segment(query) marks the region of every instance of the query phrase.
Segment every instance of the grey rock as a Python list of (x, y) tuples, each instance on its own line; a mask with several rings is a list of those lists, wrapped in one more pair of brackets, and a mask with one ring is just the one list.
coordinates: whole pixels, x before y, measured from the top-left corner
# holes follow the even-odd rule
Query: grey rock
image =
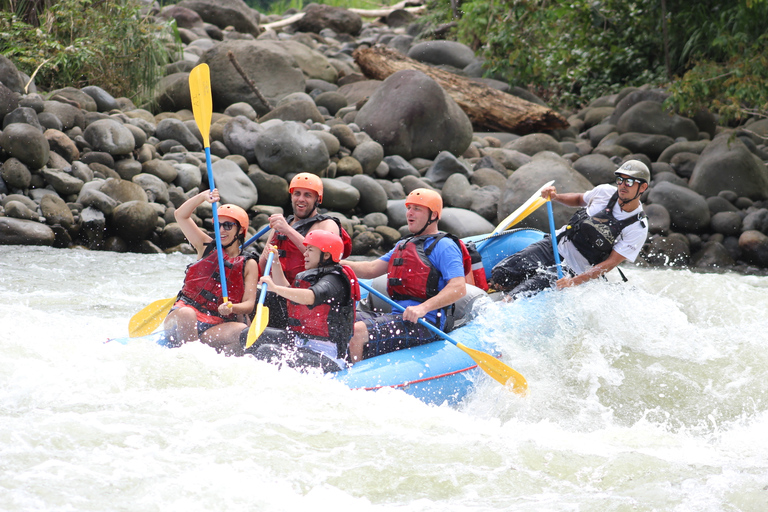
[(692, 173), (689, 183), (690, 188), (705, 196), (715, 196), (722, 190), (733, 190), (737, 195), (755, 199), (768, 199), (768, 167), (750, 152), (740, 139), (732, 137), (727, 133), (718, 136), (710, 142), (701, 154)]
[(100, 186), (99, 190), (103, 193), (120, 203), (135, 201), (148, 202), (148, 197), (144, 190), (137, 184), (122, 179), (109, 178)]
[(691, 257), (691, 265), (696, 268), (726, 268), (734, 265), (734, 261), (727, 250), (722, 243), (715, 241), (709, 241), (704, 243), (701, 249)]
[(768, 236), (759, 231), (753, 230), (743, 232), (739, 238), (738, 244), (744, 258), (748, 262), (753, 263), (761, 267), (768, 267)]
[(435, 65), (449, 65), (455, 68), (462, 69), (475, 61), (475, 55), (472, 49), (465, 45), (456, 41), (440, 40), (429, 41), (421, 42), (412, 46), (408, 51), (407, 56), (417, 61)]
[(523, 136), (504, 145), (502, 148), (520, 152), (527, 155), (532, 156), (543, 151), (550, 151), (558, 154), (562, 154), (562, 150), (560, 145), (556, 139), (549, 135), (540, 133), (535, 133)]
[(112, 211), (110, 224), (118, 236), (124, 240), (130, 242), (137, 242), (146, 239), (156, 228), (158, 216), (156, 210), (146, 201), (135, 200), (122, 203)]
[(415, 157), (433, 158), (441, 151), (448, 151), (454, 154), (462, 154), (468, 148), (472, 138), (472, 126), (466, 115), (435, 81), (420, 71), (406, 70), (395, 73), (387, 78), (359, 111), (356, 117), (356, 123), (375, 140), (383, 146), (386, 155), (399, 155), (409, 160)]
[(78, 194), (84, 185), (84, 182), (78, 178), (65, 172), (46, 168), (44, 168), (41, 172), (45, 180), (58, 194), (63, 195)]
[(130, 154), (133, 150), (135, 146), (135, 140), (131, 131), (122, 124), (112, 119), (103, 119), (91, 123), (85, 130), (83, 136), (88, 143), (94, 150), (105, 152), (113, 156)]
[(132, 178), (131, 181), (141, 187), (145, 192), (149, 201), (161, 204), (166, 204), (169, 200), (169, 196), (168, 189), (165, 182), (153, 174), (140, 173)]
[(444, 209), (438, 225), (439, 229), (453, 234), (460, 238), (492, 232), (495, 226), (478, 214), (469, 210), (448, 207)]
[(424, 177), (434, 184), (438, 187), (442, 187), (448, 178), (454, 174), (458, 173), (467, 177), (471, 176), (472, 172), (468, 166), (449, 152), (443, 151), (439, 153), (430, 167), (427, 171)]
[(258, 203), (258, 192), (256, 187), (249, 178), (236, 163), (230, 160), (225, 159), (215, 162), (212, 166), (216, 187), (219, 191), (222, 203), (227, 204), (234, 204), (246, 210)]
[(309, 133), (304, 126), (294, 122), (286, 122), (266, 128), (259, 138), (259, 142), (255, 150), (255, 154), (259, 167), (266, 172), (280, 176), (285, 176), (290, 173), (308, 172), (314, 174), (319, 174), (328, 167), (330, 162), (328, 152), (324, 143)]
[(32, 175), (26, 165), (16, 158), (12, 157), (6, 160), (0, 167), (0, 177), (10, 187), (18, 189), (26, 189), (30, 186)]
[(249, 169), (248, 176), (257, 189), (260, 205), (284, 206), (290, 203), (289, 183), (281, 177), (269, 174), (263, 171), (253, 164)]
[(358, 204), (363, 213), (367, 214), (375, 212), (382, 212), (386, 211), (387, 203), (387, 193), (377, 180), (367, 175), (358, 175), (352, 177), (350, 184), (360, 192), (360, 198)]
[(670, 215), (672, 228), (679, 232), (701, 232), (708, 228), (710, 223), (710, 213), (705, 199), (697, 193), (689, 189), (667, 182), (663, 182), (655, 185), (650, 191), (649, 198), (653, 203), (664, 205)]
[(384, 149), (380, 143), (373, 141), (367, 141), (361, 143), (356, 146), (352, 153), (352, 157), (359, 161), (363, 169), (363, 172), (368, 175), (373, 175), (377, 167), (382, 161), (384, 157)]
[(711, 228), (714, 232), (722, 234), (726, 236), (738, 236), (742, 230), (742, 219), (738, 212), (728, 211), (718, 212), (711, 216)]
[(0, 245), (33, 245), (52, 246), (54, 242), (55, 236), (54, 232), (49, 226), (34, 221), (5, 217), (0, 217)]
[(48, 142), (42, 132), (30, 125), (18, 123), (7, 125), (0, 134), (0, 145), (7, 154), (17, 159), (31, 169), (40, 169), (48, 163), (50, 156), (50, 151)]
[(40, 206), (41, 211), (48, 224), (53, 225), (60, 225), (70, 231), (75, 225), (75, 220), (72, 212), (63, 199), (56, 195), (52, 194), (47, 194), (41, 199)]
[(39, 221), (39, 216), (35, 209), (31, 209), (25, 204), (19, 201), (9, 201), (4, 204), (5, 214), (8, 217), (25, 220), (35, 221)]
[(180, 142), (188, 151), (201, 151), (203, 146), (182, 121), (178, 119), (170, 118), (165, 118), (158, 123), (156, 128), (155, 135), (160, 141), (171, 139)]
[(580, 173), (590, 181), (595, 186), (608, 183), (614, 183), (615, 179), (614, 172), (618, 166), (605, 155), (595, 154), (590, 154), (579, 158), (573, 164), (574, 169)]
[(671, 218), (667, 208), (660, 204), (649, 204), (644, 206), (644, 210), (647, 216), (649, 235), (657, 234), (666, 235), (670, 232), (671, 222)]
[(324, 192), (323, 206), (331, 210), (338, 211), (347, 211), (356, 207), (360, 200), (360, 192), (353, 186), (340, 180), (336, 180), (323, 178)]

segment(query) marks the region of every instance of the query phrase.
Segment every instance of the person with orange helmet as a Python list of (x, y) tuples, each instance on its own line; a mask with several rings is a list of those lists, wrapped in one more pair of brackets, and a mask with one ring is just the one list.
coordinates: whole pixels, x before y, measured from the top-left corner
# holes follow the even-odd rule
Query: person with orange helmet
[(259, 270), (256, 260), (244, 257), (240, 248), (244, 241), (249, 225), (249, 215), (239, 206), (228, 204), (220, 205), (217, 210), (222, 248), (225, 267), (228, 301), (224, 303), (215, 240), (198, 226), (192, 218), (194, 211), (205, 202), (216, 203), (220, 200), (216, 189), (212, 191), (203, 191), (184, 202), (175, 212), (175, 219), (189, 242), (197, 251), (198, 260), (187, 267), (183, 286), (176, 303), (164, 321), (164, 327), (175, 345), (198, 340), (230, 355), (230, 351), (227, 347), (232, 337), (237, 338), (241, 330), (246, 327), (245, 316), (250, 314), (255, 307)]
[(391, 297), (405, 308), (402, 314), (359, 311), (349, 349), (351, 363), (374, 356), (434, 341), (438, 337), (425, 327), (417, 323), (421, 317), (440, 329), (449, 330), (450, 307), (466, 293), (465, 274), (471, 270), (471, 261), (454, 236), (438, 231), (438, 222), (442, 214), (442, 198), (437, 191), (424, 188), (419, 188), (410, 192), (405, 201), (407, 226), (412, 236), (400, 241), (389, 253), (374, 261), (346, 262), (360, 278), (370, 279), (387, 274), (387, 291)]
[[(346, 231), (342, 228), (339, 220), (331, 216), (318, 213), (318, 207), (322, 203), (324, 190), (322, 180), (319, 176), (305, 172), (296, 174), (292, 179), (289, 188), (293, 215), (286, 218), (281, 214), (273, 214), (269, 219), (269, 224), (272, 229), (268, 237), (267, 246), (276, 244), (282, 268), (288, 282), (292, 283), (298, 273), (304, 271), (305, 236), (313, 230), (320, 229), (339, 235), (344, 243), (344, 256), (351, 254), (351, 239)], [(286, 301), (270, 291), (264, 301), (270, 312), (269, 326), (281, 328), (287, 326), (288, 314)], [(268, 251), (263, 251), (259, 260), (260, 269), (263, 273), (267, 261)]]
[[(342, 239), (336, 234), (320, 229), (310, 230), (304, 239), (306, 250), (304, 254), (305, 270), (297, 274), (291, 287), (280, 264), (273, 264), (271, 276), (261, 276), (260, 283), (267, 283), (268, 289), (287, 300), (289, 320), (287, 330), (267, 326), (253, 346), (246, 350), (260, 359), (283, 362), (292, 367), (319, 367), (326, 372), (339, 370), (347, 366), (347, 353), (355, 319), (355, 306), (360, 297), (359, 285), (352, 268), (340, 264), (344, 249)], [(247, 337), (247, 329), (240, 335), (243, 348)], [(279, 259), (279, 251), (272, 245), (269, 250)]]

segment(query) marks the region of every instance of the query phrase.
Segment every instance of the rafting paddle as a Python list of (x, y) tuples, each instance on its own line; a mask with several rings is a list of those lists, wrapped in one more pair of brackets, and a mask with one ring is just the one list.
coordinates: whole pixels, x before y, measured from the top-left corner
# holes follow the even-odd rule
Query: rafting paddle
[(557, 242), (555, 226), (554, 221), (553, 211), (551, 203), (551, 199), (546, 199), (549, 222), (551, 240), (553, 248), (553, 252), (557, 270), (558, 279), (561, 279), (563, 276), (561, 263), (557, 246)]
[[(514, 392), (521, 395), (527, 395), (528, 388), (526, 379), (519, 373), (498, 359), (482, 351), (471, 348), (453, 339), (447, 334), (427, 322), (422, 317), (417, 322), (447, 341), (453, 344), (466, 353), (476, 362), (478, 366), (494, 379), (503, 385), (511, 385)], [(366, 283), (359, 281), (359, 285), (389, 304), (392, 307), (402, 312), (405, 308), (385, 295), (381, 293)]]
[(507, 230), (524, 219), (547, 201), (540, 195), (543, 189), (554, 184), (554, 179), (544, 185), (539, 189), (524, 203), (498, 224), (492, 233), (495, 234)]
[[(265, 281), (262, 285), (258, 304), (255, 315), (248, 332), (245, 348), (250, 348), (256, 340), (263, 332), (267, 326), (269, 318), (269, 308), (263, 305), (268, 287)], [(265, 266), (264, 275), (268, 275), (270, 274), (274, 253), (270, 252)]]
[[(214, 190), (215, 186), (212, 168), (209, 136), (212, 114), (212, 100), (210, 84), (210, 73), (209, 66), (204, 63), (194, 67), (189, 76), (189, 85), (194, 117), (198, 128), (203, 138), (206, 160), (208, 183), (210, 190)], [(217, 203), (212, 203), (213, 222), (223, 303), (229, 302), (226, 281), (226, 277), (218, 218)]]
[[(178, 298), (179, 297), (175, 296), (170, 298), (157, 300), (153, 302), (135, 314), (129, 321), (129, 337), (133, 338), (147, 335), (152, 333), (163, 321)], [(247, 247), (269, 231), (270, 227), (268, 224), (248, 240), (241, 246), (241, 250)]]

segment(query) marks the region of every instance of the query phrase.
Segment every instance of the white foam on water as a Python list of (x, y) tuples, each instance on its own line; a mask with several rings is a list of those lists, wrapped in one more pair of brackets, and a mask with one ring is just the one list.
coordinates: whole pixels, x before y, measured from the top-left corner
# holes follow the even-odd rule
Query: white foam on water
[(765, 341), (768, 278), (729, 274), (707, 275), (681, 271), (627, 269), (629, 284), (596, 283), (509, 304), (487, 304), (478, 319), (488, 340), (497, 342), (505, 361), (528, 378), (530, 395), (523, 399), (479, 373), (475, 390), (459, 407), (429, 406), (397, 390), (353, 391), (327, 377), (280, 369), (249, 358), (226, 358), (199, 344), (168, 350), (148, 342), (104, 343), (107, 338), (126, 335), (128, 318), (151, 301), (175, 295), (190, 257), (107, 253), (0, 246), (0, 510), (196, 511), (281, 510), (440, 511), (541, 510), (665, 510), (688, 511), (763, 510), (768, 473)]

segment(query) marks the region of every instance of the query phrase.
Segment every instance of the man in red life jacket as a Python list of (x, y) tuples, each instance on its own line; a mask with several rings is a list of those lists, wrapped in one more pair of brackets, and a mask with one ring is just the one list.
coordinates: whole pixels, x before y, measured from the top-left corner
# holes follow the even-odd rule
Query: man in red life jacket
[[(316, 229), (310, 231), (303, 240), (306, 250), (304, 254), (305, 270), (296, 276), (292, 286), (288, 282), (280, 264), (272, 265), (272, 276), (263, 276), (259, 283), (267, 283), (269, 289), (287, 300), (289, 319), (288, 329), (266, 328), (253, 345), (245, 352), (254, 353), (257, 358), (270, 361), (280, 361), (292, 367), (320, 367), (324, 372), (337, 371), (347, 366), (347, 350), (355, 319), (355, 302), (360, 299), (359, 283), (351, 268), (339, 264), (343, 251), (343, 242), (339, 236), (324, 230)], [(240, 337), (244, 347), (247, 337), (247, 328)], [(273, 253), (279, 252), (274, 246), (269, 246)]]
[[(340, 236), (344, 245), (344, 257), (351, 253), (351, 239), (335, 217), (319, 214), (317, 210), (323, 199), (323, 184), (320, 177), (309, 173), (299, 173), (291, 180), (289, 188), (293, 214), (286, 219), (281, 213), (270, 216), (269, 222), (271, 230), (266, 247), (277, 246), (280, 264), (288, 282), (293, 283), (296, 275), (304, 270), (304, 253), (306, 249), (304, 239), (310, 231), (321, 229)], [(286, 301), (269, 290), (265, 302), (270, 311), (269, 326), (282, 328), (287, 326), (288, 316)], [(259, 259), (260, 273), (264, 272), (269, 251), (264, 250)]]
[(349, 265), (360, 278), (372, 279), (386, 273), (388, 277), (387, 289), (390, 296), (406, 308), (403, 313), (380, 313), (359, 311), (349, 349), (351, 363), (374, 356), (434, 341), (438, 337), (417, 322), (421, 317), (441, 329), (445, 328), (448, 310), (455, 302), (466, 294), (465, 274), (471, 271), (469, 256), (454, 237), (438, 231), (437, 224), (442, 212), (442, 198), (438, 192), (422, 188), (411, 191), (405, 202), (407, 226), (413, 236), (401, 241), (387, 254), (376, 260), (360, 262), (342, 262)]

